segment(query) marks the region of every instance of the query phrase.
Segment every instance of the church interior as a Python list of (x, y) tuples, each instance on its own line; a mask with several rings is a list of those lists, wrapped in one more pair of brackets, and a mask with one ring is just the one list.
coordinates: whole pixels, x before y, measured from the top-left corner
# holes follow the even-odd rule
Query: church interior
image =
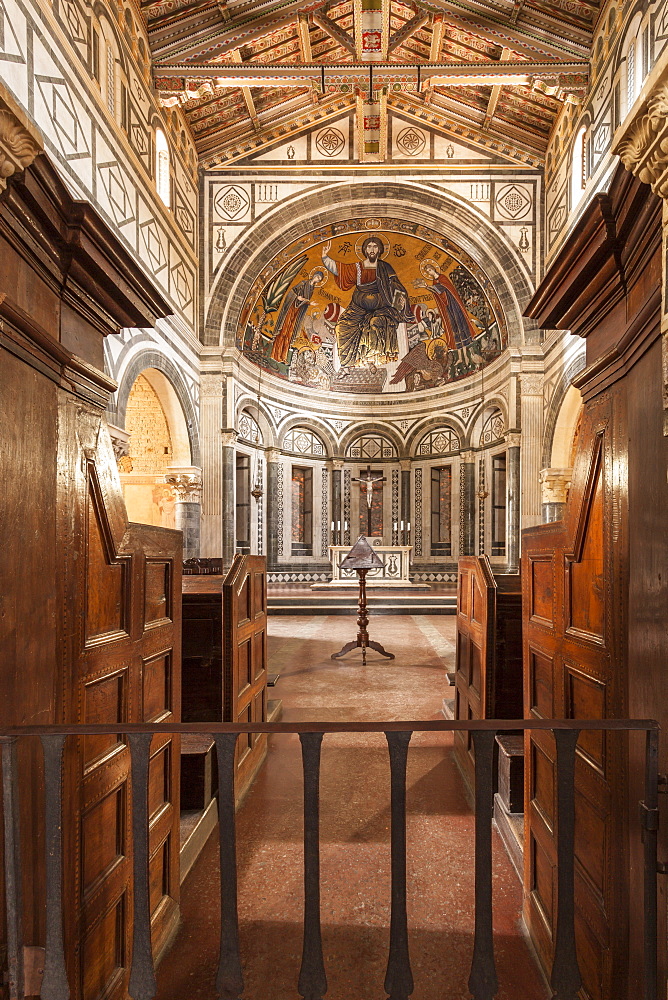
[(0, 568), (1, 1000), (156, 1000), (374, 996), (500, 1000), (658, 1000), (668, 995), (668, 739), (668, 250), (668, 0), (0, 0), (0, 451), (5, 480)]

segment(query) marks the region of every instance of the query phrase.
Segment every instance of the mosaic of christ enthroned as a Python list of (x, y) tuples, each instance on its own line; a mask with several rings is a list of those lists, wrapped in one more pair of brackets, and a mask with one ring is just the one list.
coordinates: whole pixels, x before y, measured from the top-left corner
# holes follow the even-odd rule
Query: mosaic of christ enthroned
[(333, 391), (359, 393), (414, 391), (436, 387), (476, 372), (498, 356), (508, 344), (504, 317), (492, 284), (473, 259), (444, 236), (417, 224), (388, 219), (357, 220), (331, 225), (301, 238), (277, 253), (255, 281), (243, 307), (237, 347), (263, 369), (295, 383)]

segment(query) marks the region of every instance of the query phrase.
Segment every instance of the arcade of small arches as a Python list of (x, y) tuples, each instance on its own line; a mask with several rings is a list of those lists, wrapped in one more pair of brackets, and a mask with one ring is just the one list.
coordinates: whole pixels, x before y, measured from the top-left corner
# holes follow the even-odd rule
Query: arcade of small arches
[[(374, 479), (370, 537), (379, 545), (412, 545), (412, 579), (452, 582), (459, 555), (486, 552), (497, 570), (516, 571), (519, 559), (521, 434), (511, 427), (505, 398), (491, 398), (457, 414), (439, 414), (401, 422), (357, 420), (336, 432), (329, 421), (273, 410), (270, 403), (241, 394), (235, 408), (233, 429), (222, 436), (224, 478), (232, 485), (230, 501), (222, 518), (223, 558), (226, 540), (229, 559), (236, 552), (267, 555), (271, 581), (321, 581), (329, 578), (331, 544), (350, 544), (368, 531), (366, 489), (360, 480), (370, 474)], [(195, 463), (181, 392), (158, 365), (136, 374), (131, 388), (125, 387), (125, 428), (111, 427), (129, 519), (178, 528), (184, 532), (184, 557), (219, 556), (201, 528), (208, 512), (203, 502), (202, 468)], [(551, 464), (540, 471), (544, 519), (559, 518), (567, 496), (581, 403), (579, 391), (567, 386), (549, 430), (551, 441), (542, 447)]]

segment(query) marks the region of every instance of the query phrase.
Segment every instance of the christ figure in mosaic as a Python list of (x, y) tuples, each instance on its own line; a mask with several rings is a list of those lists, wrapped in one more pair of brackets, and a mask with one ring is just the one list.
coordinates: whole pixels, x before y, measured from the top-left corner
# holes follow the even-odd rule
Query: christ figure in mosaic
[(397, 328), (402, 321), (413, 325), (414, 319), (409, 307), (409, 296), (392, 266), (381, 258), (385, 248), (381, 239), (370, 235), (361, 245), (363, 260), (356, 262), (336, 262), (329, 257), (331, 240), (323, 246), (322, 257), (324, 266), (332, 273), (339, 288), (344, 291), (354, 289), (350, 303), (339, 318), (336, 328), (339, 359), (343, 368), (363, 365), (368, 362), (383, 364), (397, 360), (399, 355)]

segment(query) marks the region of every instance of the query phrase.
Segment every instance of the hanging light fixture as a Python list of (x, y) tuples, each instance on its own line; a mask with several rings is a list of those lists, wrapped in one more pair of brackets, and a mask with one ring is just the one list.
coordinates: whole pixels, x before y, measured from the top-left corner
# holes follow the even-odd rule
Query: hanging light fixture
[[(485, 474), (484, 457), (480, 460), (479, 467), (479, 486), (476, 495), (481, 505), (489, 495), (485, 487)], [(483, 431), (484, 429), (485, 395), (484, 386), (484, 368), (481, 368), (481, 401), (482, 405), (481, 410), (483, 421)]]
[[(255, 482), (251, 494), (258, 504), (264, 493), (262, 482), (261, 469), (261, 459), (258, 453), (259, 445), (259, 436), (256, 442), (255, 459)], [(262, 370), (260, 367), (259, 372), (257, 398), (258, 417), (260, 412), (261, 390), (261, 380)]]

